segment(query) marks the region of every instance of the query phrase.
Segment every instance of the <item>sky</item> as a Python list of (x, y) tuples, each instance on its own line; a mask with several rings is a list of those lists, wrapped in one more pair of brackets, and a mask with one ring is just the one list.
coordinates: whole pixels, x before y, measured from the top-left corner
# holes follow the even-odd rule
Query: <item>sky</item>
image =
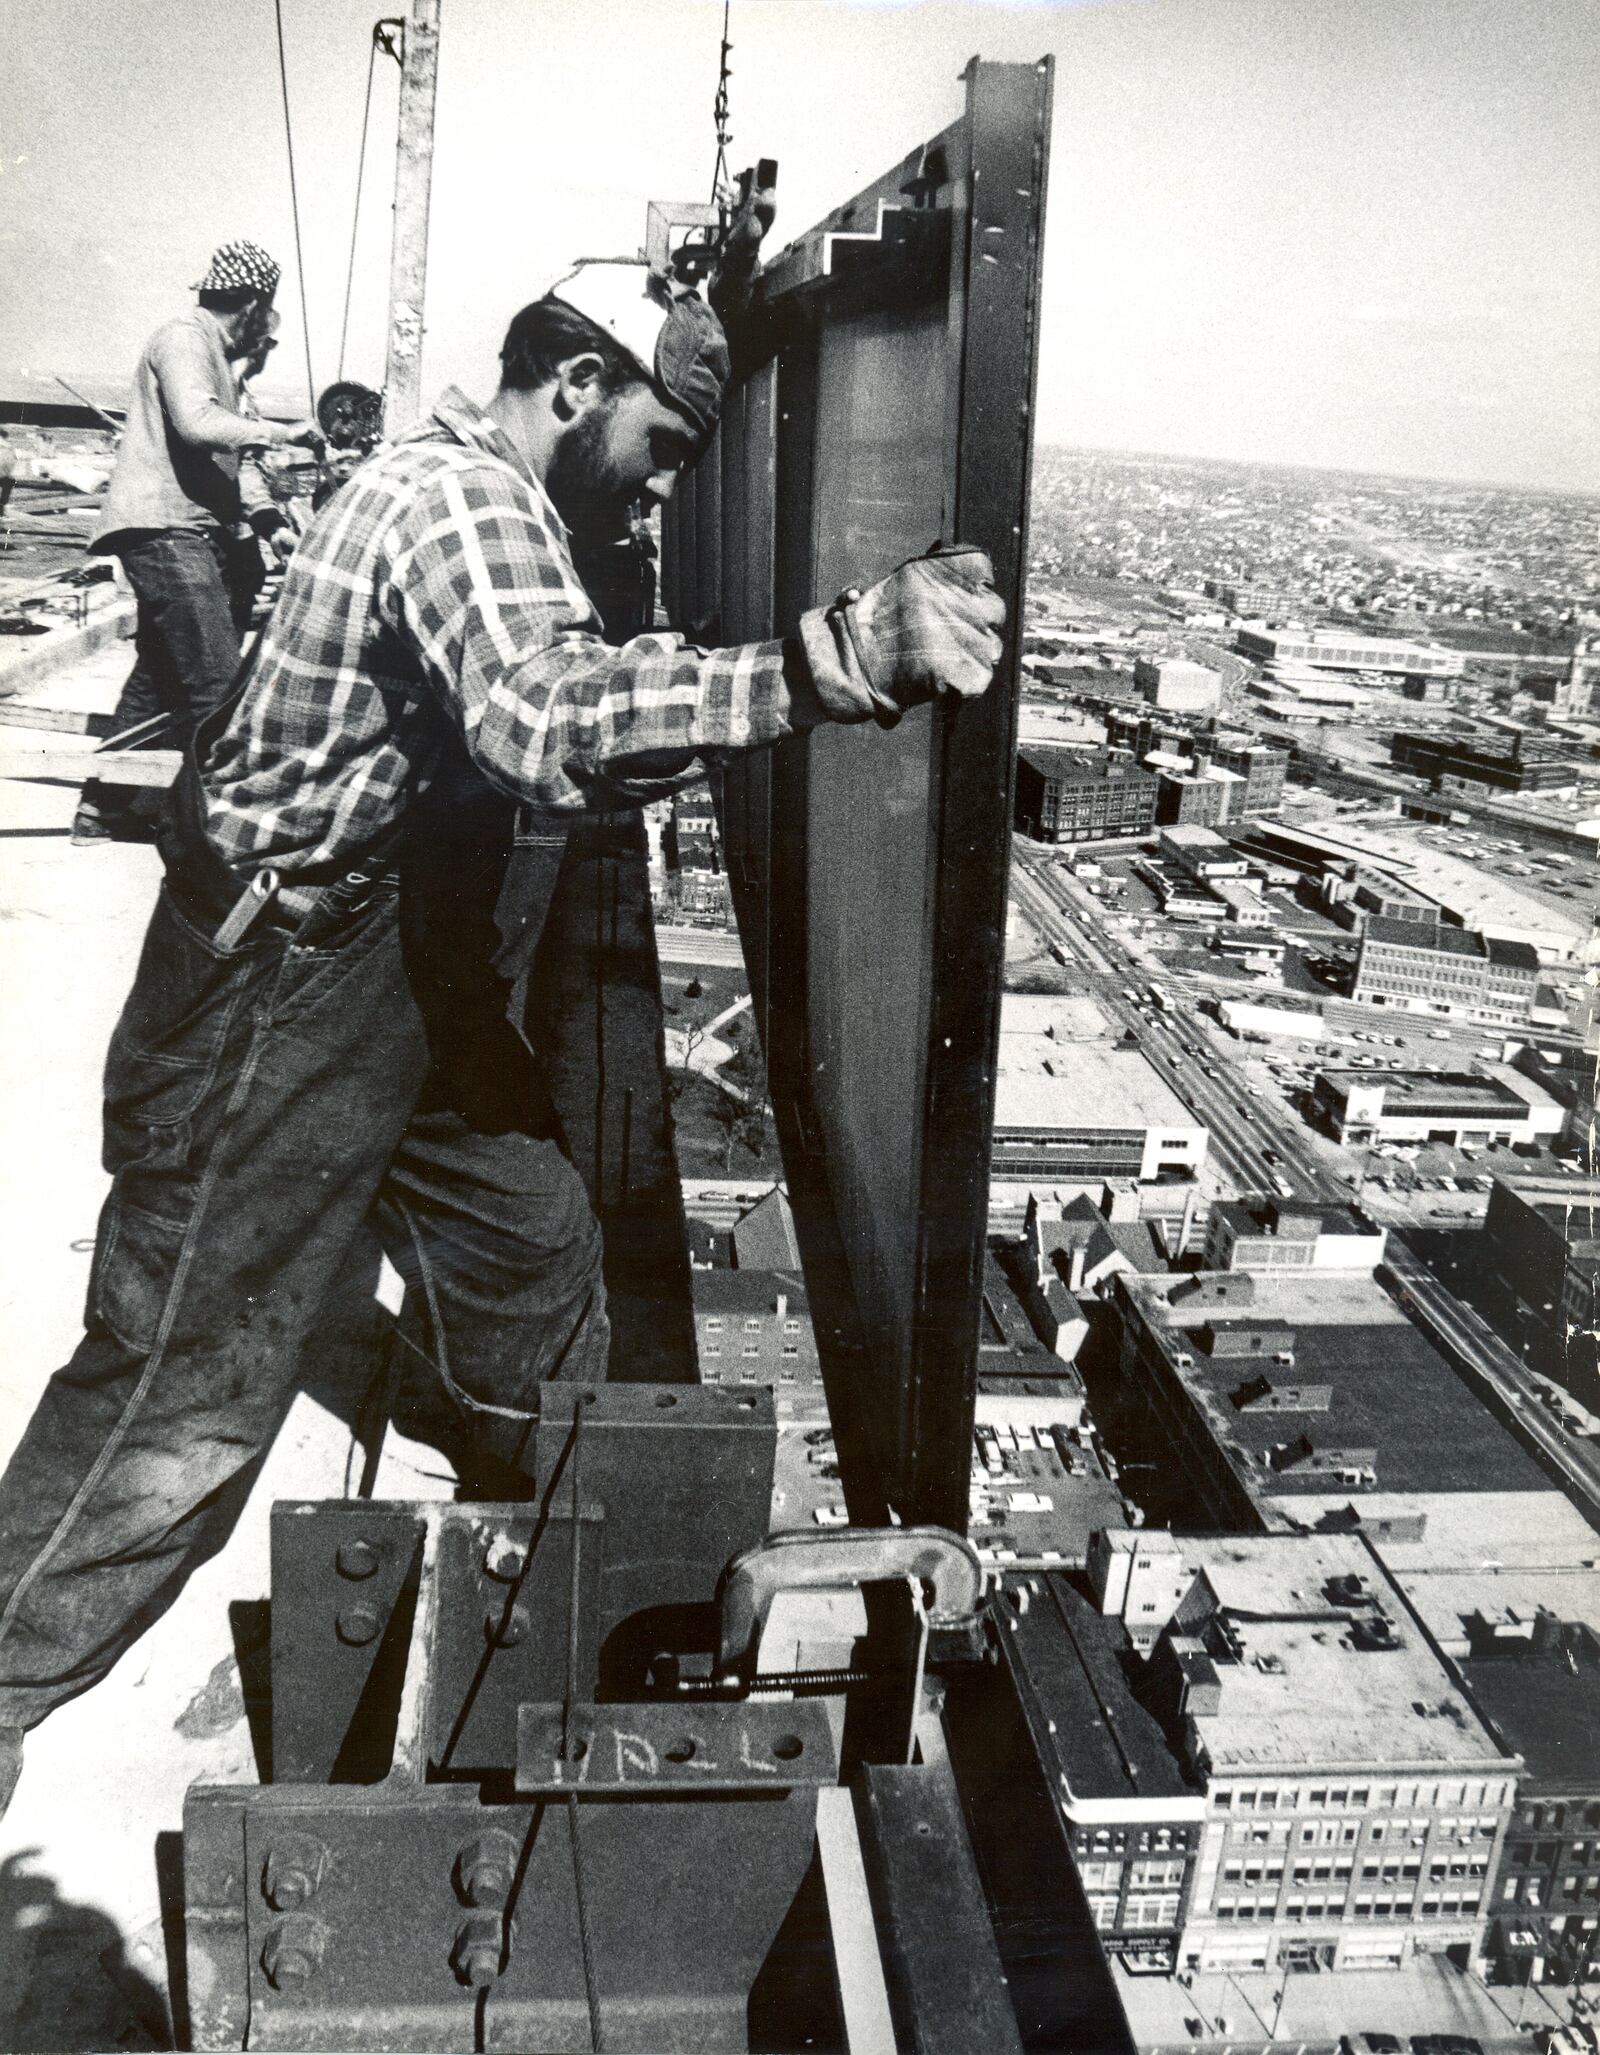
[[(1074, 4), (916, 4), (916, 0), (732, 0), (732, 163), (778, 158), (780, 209), (769, 248), (788, 240), (955, 117), (967, 58), (1057, 59), (1037, 420), (1042, 441), (1600, 491), (1600, 6), (1593, 0), (1074, 0)], [(272, 0), (0, 0), (0, 397), (60, 397), (55, 372), (108, 399), (128, 377), (145, 335), (187, 299), (213, 243), (245, 235), (283, 262), (283, 336), (266, 398), (304, 399), (306, 381)], [(616, 255), (639, 247), (647, 199), (707, 196), (722, 0), (443, 0), (424, 385), (488, 394), (506, 319), (580, 255)], [(282, 0), (314, 373), (319, 389), (337, 370), (373, 0)], [(381, 58), (375, 82), (345, 373), (381, 383), (397, 73)]]

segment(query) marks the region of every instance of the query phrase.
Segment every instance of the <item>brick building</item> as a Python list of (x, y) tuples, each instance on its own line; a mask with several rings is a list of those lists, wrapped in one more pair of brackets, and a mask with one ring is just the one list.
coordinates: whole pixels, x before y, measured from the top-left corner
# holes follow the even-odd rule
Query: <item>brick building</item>
[(1158, 782), (1153, 774), (1099, 749), (1026, 744), (1018, 752), (1015, 810), (1017, 828), (1037, 841), (1056, 843), (1108, 839), (1146, 833), (1155, 823)]
[(1538, 989), (1539, 955), (1531, 944), (1494, 937), (1440, 922), (1399, 920), (1374, 914), (1366, 920), (1352, 995), (1357, 1003), (1443, 1018), (1460, 1018), (1487, 1025), (1519, 1026), (1527, 1022)]

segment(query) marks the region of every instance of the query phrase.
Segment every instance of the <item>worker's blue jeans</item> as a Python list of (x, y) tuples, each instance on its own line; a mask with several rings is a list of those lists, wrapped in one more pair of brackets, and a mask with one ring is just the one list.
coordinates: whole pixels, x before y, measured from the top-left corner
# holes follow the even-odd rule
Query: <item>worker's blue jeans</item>
[(151, 921), (133, 991), (114, 1034), (106, 1065), (104, 1154), (114, 1181), (101, 1216), (81, 1346), (51, 1381), (0, 1484), (0, 1724), (27, 1726), (98, 1679), (175, 1597), (189, 1572), (226, 1540), (257, 1457), (268, 1447), (299, 1384), (303, 1343), (369, 1214), (423, 1309), (419, 1332), (473, 1448), (513, 1466), (528, 1443), (542, 1380), (605, 1378), (608, 1338), (597, 1226), (579, 1178), (553, 1141), (488, 1117), (441, 1072), (403, 955), (395, 886), (354, 878), (324, 891), (306, 921), (224, 951), (169, 879)]
[[(201, 719), (228, 694), (239, 665), (241, 644), (262, 579), (259, 545), (253, 540), (197, 529), (141, 532), (122, 538), (116, 548), (136, 599), (135, 660), (112, 715), (114, 734), (167, 712), (175, 722), (157, 738), (163, 748), (182, 748)], [(124, 788), (108, 787), (92, 777), (84, 786), (84, 800), (106, 811), (160, 811), (146, 802), (143, 807)]]

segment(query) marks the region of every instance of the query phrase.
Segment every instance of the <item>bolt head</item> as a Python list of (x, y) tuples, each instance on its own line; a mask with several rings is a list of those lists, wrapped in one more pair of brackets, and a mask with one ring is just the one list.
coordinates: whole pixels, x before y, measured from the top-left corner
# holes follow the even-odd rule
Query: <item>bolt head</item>
[(322, 1881), (327, 1855), (325, 1846), (312, 1835), (288, 1834), (270, 1844), (262, 1867), (261, 1888), (266, 1901), (276, 1911), (288, 1912), (302, 1904), (314, 1894)]
[(513, 1605), (507, 1612), (502, 1609), (489, 1614), (485, 1623), (486, 1635), (492, 1645), (499, 1647), (513, 1647), (525, 1638), (532, 1623), (526, 1607), (519, 1603)]
[(377, 1612), (371, 1605), (357, 1604), (341, 1609), (336, 1620), (336, 1630), (339, 1640), (349, 1646), (358, 1647), (367, 1645), (379, 1634), (381, 1622)]
[(293, 1915), (272, 1925), (267, 1934), (260, 1955), (261, 1966), (272, 1989), (286, 1993), (298, 1992), (311, 1982), (320, 1968), (326, 1944), (326, 1931), (318, 1921)]
[(471, 1839), (459, 1852), (456, 1863), (457, 1889), (464, 1903), (473, 1908), (502, 1908), (510, 1894), (519, 1855), (517, 1842), (503, 1830), (493, 1829)]
[(498, 1581), (510, 1583), (521, 1577), (526, 1567), (527, 1551), (524, 1545), (511, 1535), (501, 1532), (491, 1539), (486, 1552), (485, 1567), (488, 1575)]
[(503, 1923), (499, 1913), (482, 1912), (470, 1914), (458, 1930), (451, 1957), (452, 1966), (459, 1981), (470, 1988), (483, 1989), (495, 1982), (500, 1974), (505, 1938)]
[(362, 1538), (355, 1538), (342, 1543), (337, 1551), (336, 1566), (341, 1575), (354, 1581), (364, 1580), (375, 1574), (379, 1566), (379, 1552), (372, 1542)]

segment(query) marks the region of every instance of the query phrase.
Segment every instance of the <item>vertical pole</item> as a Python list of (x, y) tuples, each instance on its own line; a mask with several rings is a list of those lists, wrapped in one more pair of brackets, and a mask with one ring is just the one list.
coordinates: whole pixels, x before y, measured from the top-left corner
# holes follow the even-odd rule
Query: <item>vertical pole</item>
[(391, 437), (411, 424), (421, 411), (421, 363), (435, 96), (441, 0), (412, 0), (405, 30), (399, 110), (386, 372), (385, 432)]

